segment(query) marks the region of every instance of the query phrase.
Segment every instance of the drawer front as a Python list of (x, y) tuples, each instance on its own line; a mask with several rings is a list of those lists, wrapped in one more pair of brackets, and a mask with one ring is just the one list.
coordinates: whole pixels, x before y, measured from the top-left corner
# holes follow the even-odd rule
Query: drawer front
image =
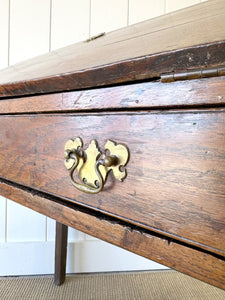
[[(1, 116), (0, 121), (0, 177), (53, 194), (95, 209), (150, 229), (182, 239), (187, 239), (221, 251), (225, 251), (225, 111), (220, 109), (207, 111), (166, 111), (135, 113), (80, 114)], [(110, 173), (105, 186), (99, 194), (87, 194), (79, 191), (71, 184), (68, 171), (64, 164), (64, 146), (67, 140), (75, 137), (82, 137), (86, 149), (92, 139), (96, 139), (102, 150), (107, 139), (126, 144), (130, 151), (130, 158), (126, 167), (127, 171), (127, 178), (122, 182), (116, 181)]]

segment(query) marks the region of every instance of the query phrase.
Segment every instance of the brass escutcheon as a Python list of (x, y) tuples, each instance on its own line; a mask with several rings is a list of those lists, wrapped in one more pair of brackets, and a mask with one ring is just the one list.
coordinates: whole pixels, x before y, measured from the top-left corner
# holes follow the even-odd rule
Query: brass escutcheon
[[(99, 148), (96, 140), (92, 140), (87, 149), (85, 151), (83, 148), (83, 142), (81, 138), (77, 137), (75, 140), (71, 139), (66, 142), (65, 147), (64, 156), (65, 160), (64, 162), (66, 167), (70, 172), (70, 179), (73, 185), (79, 190), (88, 193), (99, 193), (103, 188), (107, 178), (108, 173), (112, 170), (113, 175), (117, 180), (122, 181), (126, 178), (127, 174), (125, 167), (129, 159), (129, 150), (126, 145), (122, 144), (118, 144), (111, 140), (107, 140), (104, 147), (104, 151), (101, 151)], [(74, 179), (74, 171), (77, 170), (80, 183)]]

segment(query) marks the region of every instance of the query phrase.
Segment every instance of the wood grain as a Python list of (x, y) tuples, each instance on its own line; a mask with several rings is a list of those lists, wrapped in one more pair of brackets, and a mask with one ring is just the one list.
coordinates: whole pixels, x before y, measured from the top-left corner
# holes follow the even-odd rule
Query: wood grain
[[(189, 69), (221, 66), (225, 64), (225, 41), (202, 45), (173, 51), (134, 58), (105, 65), (99, 66), (84, 70), (54, 75), (47, 77), (23, 80), (13, 81), (13, 78), (15, 71), (12, 69), (0, 72), (0, 76), (5, 78), (5, 72), (9, 72), (8, 76), (10, 81), (0, 85), (0, 98), (15, 96), (19, 96), (57, 92), (77, 90), (88, 88), (99, 87), (118, 84), (127, 82), (144, 80), (149, 79), (155, 79), (160, 77), (161, 73), (168, 72), (172, 72), (176, 70), (184, 70)], [(41, 57), (38, 63), (38, 65), (42, 64)]]
[[(0, 72), (0, 194), (19, 203), (54, 219), (62, 225), (60, 229), (70, 226), (219, 287), (225, 289), (225, 139), (224, 77), (171, 83), (159, 83), (160, 73), (225, 65), (225, 42), (224, 37), (225, 15), (225, 5), (223, 0), (211, 1), (113, 32), (93, 41), (79, 43), (8, 68)], [(67, 140), (79, 136), (83, 139), (85, 149), (92, 139), (96, 139), (102, 149), (107, 139), (126, 144), (130, 150), (130, 160), (127, 166), (128, 175), (124, 182), (118, 182), (109, 174), (106, 185), (100, 194), (88, 195), (75, 189), (70, 182), (68, 172), (64, 165), (64, 145)], [(56, 282), (63, 280), (65, 260), (61, 259), (56, 274)], [(56, 248), (58, 258), (65, 250), (65, 235), (61, 234), (64, 248)], [(125, 82), (133, 85), (117, 86)], [(91, 87), (96, 89), (84, 90)], [(112, 88), (108, 85), (117, 85)]]
[[(225, 207), (225, 140), (224, 136), (225, 122), (225, 112), (222, 108), (217, 110), (176, 111), (135, 113), (84, 114), (9, 116), (0, 116), (0, 172), (1, 176), (28, 186), (62, 197), (66, 199), (136, 224), (143, 227), (183, 240), (187, 239), (189, 243), (197, 244), (206, 249), (212, 248), (218, 253), (224, 253), (225, 247), (224, 233)], [(110, 175), (104, 190), (98, 195), (89, 195), (78, 191), (71, 185), (68, 172), (63, 163), (64, 144), (69, 138), (82, 137), (85, 149), (92, 139), (96, 139), (101, 149), (108, 138), (126, 144), (130, 150), (130, 159), (127, 169), (128, 175), (124, 183), (116, 182)]]
[(107, 34), (101, 38), (88, 42), (82, 42), (18, 64), (0, 72), (0, 97), (23, 95), (80, 89), (150, 78), (159, 77), (162, 72), (169, 72), (179, 69), (202, 67), (224, 64), (225, 60), (224, 41), (225, 9), (224, 0), (206, 2), (174, 13), (169, 14)]
[(116, 109), (145, 109), (165, 107), (166, 108), (188, 106), (196, 106), (221, 105), (225, 104), (225, 76), (212, 78), (168, 83), (154, 82), (147, 82), (122, 86), (118, 86), (106, 88), (76, 91), (77, 92), (58, 93), (47, 95), (0, 100), (0, 114), (14, 114), (23, 113), (46, 112), (67, 112), (80, 111)]
[(54, 283), (59, 286), (60, 285), (65, 282), (66, 268), (67, 249), (68, 231), (68, 227), (60, 222), (56, 222), (56, 228), (55, 247), (55, 266), (54, 279)]
[(137, 227), (135, 228), (128, 224), (123, 224), (99, 215), (97, 216), (88, 213), (84, 210), (79, 210), (72, 203), (68, 206), (56, 199), (52, 200), (43, 196), (45, 195), (39, 195), (33, 191), (23, 190), (0, 181), (0, 190), (2, 195), (23, 205), (48, 216), (60, 222), (111, 243), (145, 257), (192, 276), (216, 286), (225, 290), (225, 258), (216, 256), (207, 252), (203, 252), (198, 249), (189, 247), (188, 244), (181, 244), (174, 241), (170, 241), (165, 237), (156, 236), (144, 231)]

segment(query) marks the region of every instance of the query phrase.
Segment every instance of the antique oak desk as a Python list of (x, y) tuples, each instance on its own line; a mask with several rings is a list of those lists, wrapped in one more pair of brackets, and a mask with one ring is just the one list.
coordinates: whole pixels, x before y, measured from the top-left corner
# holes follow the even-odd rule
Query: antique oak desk
[(221, 288), (225, 289), (225, 1), (214, 0), (135, 25), (79, 43), (8, 68), (0, 72), (0, 194), (21, 204), (52, 218), (57, 221), (56, 262), (56, 283), (60, 284), (64, 278), (67, 226), (70, 226)]

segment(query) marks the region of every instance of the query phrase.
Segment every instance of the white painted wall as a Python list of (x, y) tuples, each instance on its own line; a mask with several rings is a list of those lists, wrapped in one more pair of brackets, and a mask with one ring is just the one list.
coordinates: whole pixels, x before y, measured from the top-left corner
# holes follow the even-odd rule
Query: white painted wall
[[(0, 0), (0, 70), (12, 64), (85, 39), (96, 34), (113, 30), (150, 18), (203, 1), (197, 0), (106, 0)], [(54, 273), (54, 247), (55, 225), (54, 221), (31, 210), (0, 196), (0, 276), (7, 275), (44, 274)], [(163, 266), (96, 239), (70, 228), (69, 233), (69, 240), (67, 272), (88, 272), (149, 269), (165, 268)]]

